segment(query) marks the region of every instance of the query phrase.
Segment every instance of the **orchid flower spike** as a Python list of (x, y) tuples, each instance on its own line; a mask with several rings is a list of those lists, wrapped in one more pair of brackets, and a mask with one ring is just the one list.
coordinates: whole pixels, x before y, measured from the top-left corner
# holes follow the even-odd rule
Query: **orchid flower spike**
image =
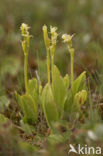
[(21, 28), (20, 26), (22, 36), (29, 35), (29, 31), (27, 31), (31, 28), (29, 27), (28, 26), (28, 25), (24, 23), (22, 23)]
[(74, 35), (73, 33), (73, 35), (63, 34), (62, 37), (64, 43), (68, 43), (71, 42)]
[(56, 45), (57, 37), (58, 37), (58, 33), (55, 31), (57, 31), (57, 27), (54, 27), (50, 26), (51, 39), (52, 46)]

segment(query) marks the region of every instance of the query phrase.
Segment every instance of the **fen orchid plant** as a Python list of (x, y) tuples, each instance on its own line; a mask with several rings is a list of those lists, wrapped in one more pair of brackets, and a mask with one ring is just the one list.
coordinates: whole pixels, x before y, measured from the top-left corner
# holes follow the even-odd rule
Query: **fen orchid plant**
[(21, 30), (21, 34), (23, 39), (22, 42), (22, 47), (24, 54), (24, 74), (25, 88), (26, 92), (28, 92), (28, 81), (27, 72), (28, 60), (28, 56), (30, 43), (30, 39), (29, 30), (28, 32), (29, 28), (28, 25), (27, 25), (23, 23), (20, 28)]
[(57, 28), (55, 27), (50, 26), (50, 33), (48, 33), (48, 29), (46, 25), (44, 25), (42, 29), (43, 31), (44, 43), (45, 43), (47, 58), (46, 57), (47, 65), (47, 72), (48, 82), (43, 86), (39, 85), (35, 77), (34, 79), (28, 80), (27, 72), (28, 62), (28, 58), (30, 42), (30, 38), (29, 29), (28, 25), (22, 23), (21, 27), (22, 43), (22, 47), (24, 54), (24, 70), (25, 90), (25, 94), (20, 96), (17, 92), (16, 95), (18, 103), (21, 108), (23, 113), (23, 117), (22, 119), (24, 123), (28, 123), (30, 125), (34, 125), (35, 121), (36, 123), (38, 119), (38, 106), (40, 103), (40, 108), (43, 112), (48, 125), (51, 130), (54, 130), (54, 126), (53, 125), (63, 119), (64, 114), (66, 113), (70, 115), (75, 112), (76, 113), (81, 111), (81, 107), (85, 102), (87, 98), (86, 83), (86, 72), (81, 73), (75, 80), (74, 77), (73, 65), (74, 59), (74, 49), (72, 43), (73, 34), (72, 36), (66, 34), (62, 35), (63, 42), (67, 45), (70, 54), (71, 62), (71, 72), (70, 77), (67, 73), (64, 77), (62, 77), (58, 68), (55, 64), (54, 62), (55, 52), (58, 34), (57, 32)]
[(24, 116), (22, 119), (24, 123), (34, 124), (37, 120), (38, 116), (37, 106), (38, 100), (38, 91), (39, 93), (38, 88), (37, 81), (34, 77), (32, 80), (28, 80), (28, 71), (27, 73), (28, 65), (28, 58), (30, 43), (30, 39), (31, 35), (29, 33), (29, 29), (28, 25), (23, 23), (20, 28), (21, 30), (22, 42), (21, 40), (22, 46), (22, 47), (24, 55), (24, 73), (25, 89), (25, 93), (24, 95), (20, 95), (17, 93), (16, 92), (16, 97), (19, 105), (23, 112)]

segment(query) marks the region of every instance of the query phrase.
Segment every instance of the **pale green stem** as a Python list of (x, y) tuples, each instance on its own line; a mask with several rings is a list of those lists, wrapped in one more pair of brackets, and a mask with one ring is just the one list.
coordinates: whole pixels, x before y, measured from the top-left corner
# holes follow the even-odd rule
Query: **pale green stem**
[(51, 63), (52, 75), (52, 82), (53, 80), (53, 71), (54, 59), (54, 55), (52, 55), (51, 58)]
[(50, 83), (50, 60), (49, 53), (49, 49), (47, 49), (47, 67), (48, 79), (48, 83)]
[(28, 54), (24, 54), (24, 75), (25, 87), (26, 93), (28, 93), (28, 79), (27, 72), (28, 60)]
[(74, 57), (71, 53), (71, 88), (73, 88), (74, 75), (73, 72), (74, 74), (74, 69), (73, 65), (74, 59)]

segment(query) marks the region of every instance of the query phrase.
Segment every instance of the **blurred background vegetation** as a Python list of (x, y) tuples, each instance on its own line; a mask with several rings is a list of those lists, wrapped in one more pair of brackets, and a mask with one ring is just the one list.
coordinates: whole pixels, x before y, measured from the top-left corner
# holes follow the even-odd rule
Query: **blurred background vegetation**
[[(17, 107), (14, 108), (15, 103), (14, 98), (12, 99), (15, 90), (19, 90), (19, 92), (22, 92), (24, 88), (23, 71), (23, 54), (21, 46), (21, 42), (20, 27), (21, 23), (27, 23), (31, 28), (29, 33), (33, 36), (31, 39), (31, 44), (29, 56), (29, 77), (36, 76), (37, 72), (41, 79), (44, 84), (47, 79), (46, 74), (46, 52), (42, 32), (42, 27), (45, 23), (49, 28), (50, 25), (58, 27), (58, 32), (59, 34), (55, 56), (55, 62), (58, 66), (63, 76), (66, 72), (70, 73), (69, 58), (69, 54), (65, 45), (62, 42), (61, 37), (62, 33), (75, 34), (73, 41), (75, 50), (75, 75), (80, 74), (83, 70), (87, 70), (87, 76), (90, 80), (91, 84), (91, 90), (93, 93), (93, 102), (97, 104), (97, 99), (99, 104), (103, 99), (101, 96), (103, 93), (103, 31), (103, 0), (12, 0), (0, 0), (0, 97), (0, 109), (3, 113), (5, 109), (5, 101), (7, 105), (11, 104), (9, 110), (9, 114), (6, 114), (6, 116), (12, 118), (13, 121), (18, 118), (14, 115), (17, 110)], [(92, 127), (93, 122), (85, 126), (87, 129)], [(94, 119), (97, 123), (99, 119), (98, 119), (94, 112), (95, 119)], [(100, 111), (103, 116), (103, 104)], [(94, 93), (99, 93), (98, 99)], [(18, 138), (13, 137), (13, 142)], [(103, 136), (102, 130), (100, 131), (102, 138)], [(103, 129), (103, 125), (98, 125), (102, 127), (99, 130)], [(5, 129), (3, 136), (5, 136), (6, 131)], [(99, 126), (95, 127), (95, 131), (99, 128), (97, 127)], [(47, 147), (51, 150), (52, 151), (51, 147)], [(82, 136), (77, 136), (80, 137), (82, 138)], [(11, 132), (9, 135), (11, 136)], [(84, 134), (82, 134), (84, 138)]]

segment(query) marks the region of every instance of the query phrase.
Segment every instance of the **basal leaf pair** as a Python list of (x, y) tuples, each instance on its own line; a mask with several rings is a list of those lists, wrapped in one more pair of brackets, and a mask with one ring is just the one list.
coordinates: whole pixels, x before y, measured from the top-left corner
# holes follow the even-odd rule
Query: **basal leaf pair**
[(35, 79), (31, 79), (33, 80), (29, 80), (28, 85), (29, 92), (21, 96), (20, 95), (16, 93), (16, 97), (19, 105), (23, 112), (24, 116), (23, 120), (25, 124), (26, 123), (33, 124), (37, 121), (38, 115), (38, 104), (37, 106), (38, 102), (38, 95), (37, 80)]
[(43, 106), (43, 110), (47, 121), (49, 126), (52, 127), (52, 123), (57, 122), (61, 119), (62, 119), (64, 111), (64, 105), (68, 89), (67, 84), (69, 87), (69, 78), (66, 74), (66, 77), (62, 78), (58, 69), (54, 64), (53, 69), (53, 79), (51, 84), (49, 83), (46, 84), (42, 92), (41, 101)]

